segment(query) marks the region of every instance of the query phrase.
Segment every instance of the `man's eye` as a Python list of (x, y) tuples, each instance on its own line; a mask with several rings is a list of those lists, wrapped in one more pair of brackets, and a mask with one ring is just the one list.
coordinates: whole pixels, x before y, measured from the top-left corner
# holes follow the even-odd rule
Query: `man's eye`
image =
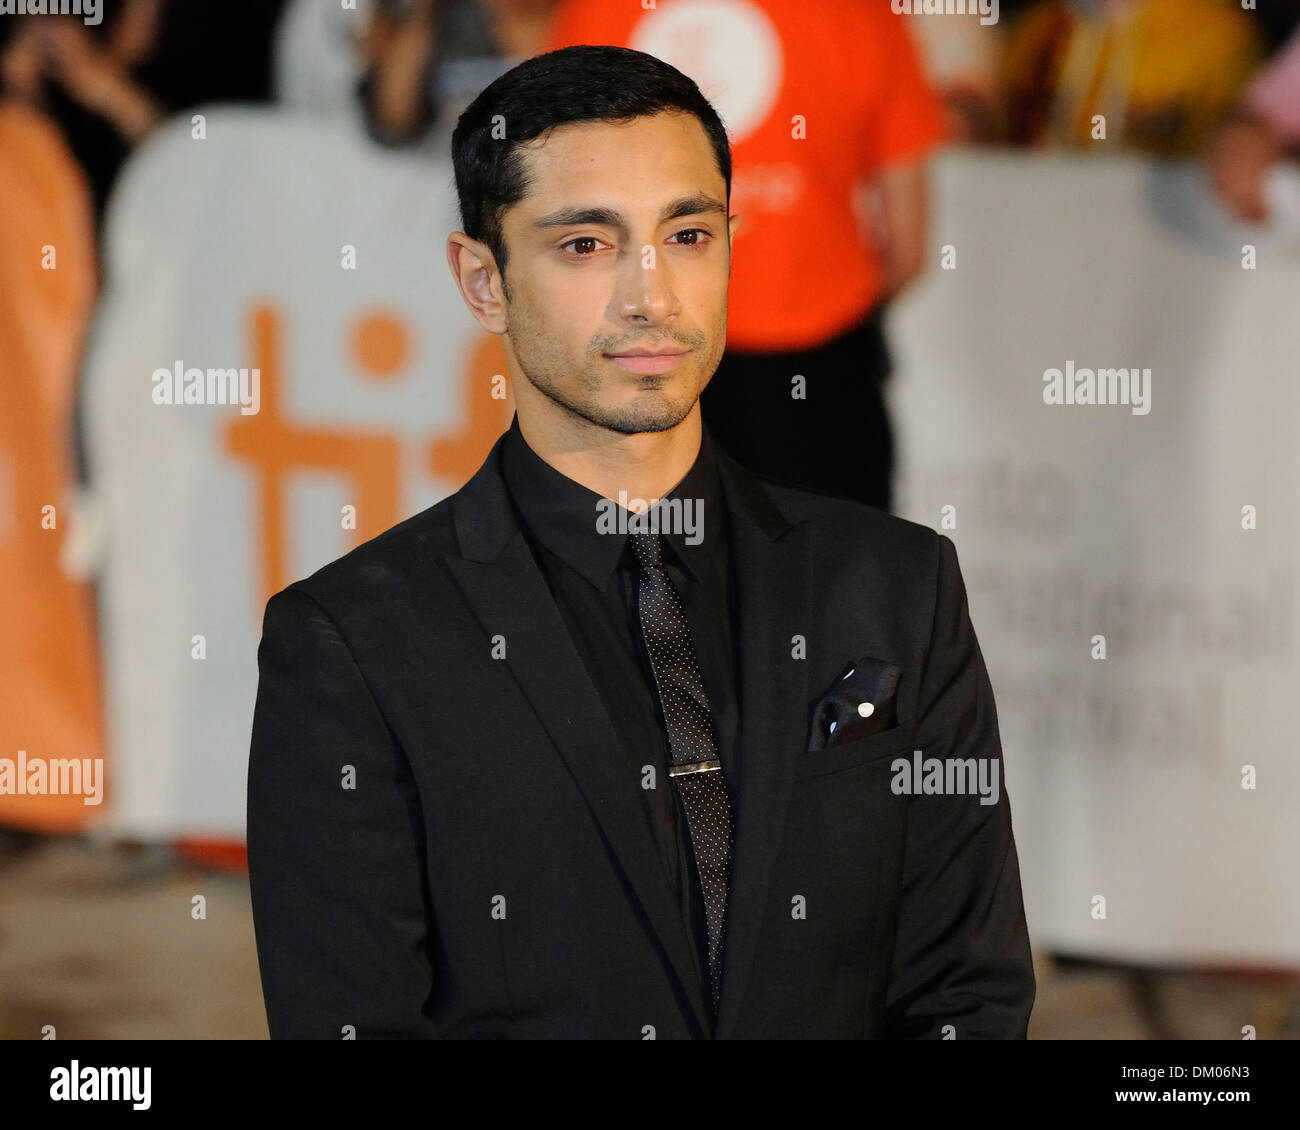
[[(595, 237), (577, 237), (561, 245), (561, 251), (574, 248), (569, 254), (575, 257), (590, 257), (598, 248), (601, 241)], [(674, 241), (681, 237), (689, 237), (680, 241), (679, 245), (695, 248), (703, 246), (713, 238), (710, 233), (703, 229), (684, 229), (674, 234)], [(578, 245), (582, 245), (583, 249), (579, 250)]]
[[(584, 244), (597, 245), (601, 242), (595, 237), (578, 237), (560, 246), (562, 251), (577, 244)], [(572, 253), (580, 257), (588, 257), (595, 247), (591, 247), (591, 251), (586, 251), (580, 252), (576, 251)]]
[(693, 235), (695, 238), (686, 241), (681, 245), (692, 247), (703, 247), (712, 237), (708, 232), (702, 229), (684, 229), (675, 234), (678, 236), (686, 236)]

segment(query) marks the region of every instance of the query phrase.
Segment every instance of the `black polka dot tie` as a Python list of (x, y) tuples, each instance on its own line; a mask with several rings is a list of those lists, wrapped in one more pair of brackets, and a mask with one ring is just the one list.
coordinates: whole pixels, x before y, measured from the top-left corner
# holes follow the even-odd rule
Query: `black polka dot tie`
[(661, 533), (632, 533), (628, 539), (640, 565), (637, 599), (639, 617), (668, 733), (671, 764), (669, 768), (670, 779), (675, 782), (686, 816), (704, 901), (708, 939), (709, 976), (715, 1015), (720, 1001), (723, 947), (733, 835), (731, 806), (713, 733), (711, 710), (682, 602), (664, 567)]

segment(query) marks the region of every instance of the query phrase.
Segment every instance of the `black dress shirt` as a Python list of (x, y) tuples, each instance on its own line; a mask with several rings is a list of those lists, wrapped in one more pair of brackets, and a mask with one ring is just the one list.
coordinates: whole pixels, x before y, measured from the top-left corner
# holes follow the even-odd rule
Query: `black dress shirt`
[[(698, 973), (707, 998), (707, 934), (703, 902), (685, 815), (667, 770), (670, 761), (668, 737), (637, 610), (639, 566), (624, 533), (601, 532), (597, 504), (610, 502), (547, 464), (525, 442), (516, 418), (511, 423), (502, 453), (502, 471), (520, 522), (576, 648), (621, 739), (621, 748), (610, 753), (623, 759), (646, 803), (647, 819), (687, 928), (695, 943)], [(705, 430), (697, 459), (680, 483), (661, 497), (694, 501), (702, 538), (692, 545), (683, 531), (664, 532), (664, 564), (674, 587), (682, 599), (712, 712), (714, 733), (735, 812), (736, 797), (733, 753), (738, 720), (732, 626), (735, 613), (724, 496), (709, 436)], [(646, 765), (655, 767), (653, 790), (642, 787)]]

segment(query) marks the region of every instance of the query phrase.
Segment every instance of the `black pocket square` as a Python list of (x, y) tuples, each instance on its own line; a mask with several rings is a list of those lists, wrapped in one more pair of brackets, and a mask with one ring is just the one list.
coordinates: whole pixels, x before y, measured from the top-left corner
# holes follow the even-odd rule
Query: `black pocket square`
[(864, 657), (851, 664), (814, 705), (807, 749), (811, 752), (871, 736), (897, 725), (896, 696), (901, 670), (896, 664), (872, 657)]

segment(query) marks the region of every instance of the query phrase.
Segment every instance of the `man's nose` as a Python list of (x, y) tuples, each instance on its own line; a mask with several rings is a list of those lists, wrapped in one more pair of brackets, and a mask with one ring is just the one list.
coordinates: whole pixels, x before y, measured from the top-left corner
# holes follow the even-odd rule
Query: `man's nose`
[(668, 269), (650, 247), (646, 247), (629, 263), (621, 284), (619, 299), (619, 316), (624, 319), (637, 319), (655, 324), (669, 320), (678, 312), (679, 305)]

